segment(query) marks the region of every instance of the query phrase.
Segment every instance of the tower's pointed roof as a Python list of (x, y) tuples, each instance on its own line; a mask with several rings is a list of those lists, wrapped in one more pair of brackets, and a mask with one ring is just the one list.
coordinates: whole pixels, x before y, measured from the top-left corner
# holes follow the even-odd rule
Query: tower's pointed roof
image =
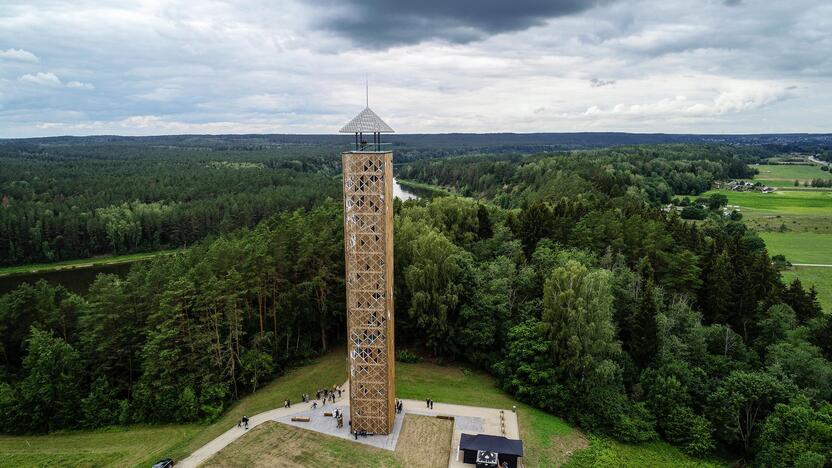
[(389, 126), (376, 114), (368, 107), (367, 107), (341, 129), (338, 133), (394, 133), (394, 130)]

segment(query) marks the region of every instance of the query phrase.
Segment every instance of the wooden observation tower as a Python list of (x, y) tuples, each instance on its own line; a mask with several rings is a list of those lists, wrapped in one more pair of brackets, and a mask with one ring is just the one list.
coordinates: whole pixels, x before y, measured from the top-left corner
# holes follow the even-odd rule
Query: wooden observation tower
[[(392, 151), (380, 142), (381, 133), (394, 133), (368, 106), (367, 107), (341, 129), (339, 133), (354, 133), (355, 141), (351, 149), (342, 154), (344, 203), (344, 243), (345, 249), (350, 397), (350, 417), (352, 429), (377, 434), (388, 434), (392, 432), (395, 413), (395, 379), (393, 288), (393, 188)], [(372, 143), (364, 140), (372, 133)]]

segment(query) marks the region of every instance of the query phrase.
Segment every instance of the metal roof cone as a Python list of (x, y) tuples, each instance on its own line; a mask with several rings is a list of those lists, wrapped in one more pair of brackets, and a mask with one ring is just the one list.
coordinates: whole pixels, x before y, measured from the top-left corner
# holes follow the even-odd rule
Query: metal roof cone
[(341, 129), (338, 133), (394, 133), (394, 130), (389, 126), (376, 114), (368, 107), (367, 107)]

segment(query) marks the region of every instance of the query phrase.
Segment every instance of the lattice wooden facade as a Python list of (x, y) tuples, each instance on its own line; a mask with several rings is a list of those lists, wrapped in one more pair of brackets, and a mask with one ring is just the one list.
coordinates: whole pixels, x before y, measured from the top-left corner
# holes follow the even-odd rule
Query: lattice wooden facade
[(342, 154), (344, 193), (344, 230), (345, 240), (348, 341), (350, 369), (350, 414), (353, 430), (363, 430), (378, 434), (391, 433), (395, 414), (393, 280), (393, 185), (391, 152), (348, 152)]

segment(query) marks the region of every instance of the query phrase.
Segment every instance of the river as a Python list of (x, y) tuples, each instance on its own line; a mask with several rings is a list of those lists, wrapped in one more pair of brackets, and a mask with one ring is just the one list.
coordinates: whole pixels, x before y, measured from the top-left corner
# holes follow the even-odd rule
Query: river
[(129, 270), (131, 263), (118, 263), (111, 265), (101, 265), (83, 268), (76, 268), (24, 274), (0, 277), (0, 294), (4, 294), (16, 288), (23, 283), (28, 283), (33, 284), (42, 279), (53, 284), (60, 284), (72, 291), (78, 293), (85, 293), (98, 274), (103, 273), (110, 273), (122, 276), (126, 275)]
[(394, 178), (393, 180), (394, 184), (393, 190), (395, 199), (396, 197), (403, 201), (420, 198), (419, 195), (401, 186), (398, 181)]
[[(116, 274), (120, 276), (126, 275), (130, 268), (131, 263), (121, 263), (112, 265), (102, 265), (83, 268), (78, 268), (0, 277), (0, 296), (16, 288), (21, 284), (27, 282), (33, 284), (42, 279), (54, 284), (59, 284), (76, 293), (85, 293), (98, 274), (105, 273)], [(417, 194), (418, 190), (405, 189), (394, 178), (394, 196), (402, 201), (421, 198), (430, 194)]]

